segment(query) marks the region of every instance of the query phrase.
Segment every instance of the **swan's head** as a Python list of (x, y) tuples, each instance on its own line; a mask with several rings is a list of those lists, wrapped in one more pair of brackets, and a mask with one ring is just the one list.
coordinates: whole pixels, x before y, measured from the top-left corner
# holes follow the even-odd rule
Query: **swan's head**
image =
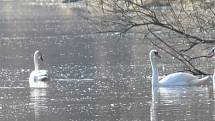
[(41, 52), (38, 50), (36, 50), (34, 54), (34, 56), (42, 61), (43, 61), (43, 57)]
[(211, 57), (215, 55), (215, 47), (211, 49), (208, 55), (209, 56)]
[(149, 55), (150, 55), (151, 58), (156, 58), (160, 59), (161, 57), (158, 52), (157, 50), (151, 50)]

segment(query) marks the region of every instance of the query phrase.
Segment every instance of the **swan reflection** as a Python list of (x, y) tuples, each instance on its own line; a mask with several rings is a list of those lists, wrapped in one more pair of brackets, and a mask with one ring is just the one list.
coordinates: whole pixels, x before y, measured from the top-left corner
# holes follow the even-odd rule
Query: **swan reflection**
[(158, 88), (156, 87), (152, 87), (152, 101), (150, 111), (150, 117), (151, 121), (158, 121), (157, 111), (158, 109), (157, 110), (158, 106), (159, 102), (158, 103), (159, 99), (158, 101), (159, 97), (158, 92)]
[(30, 101), (31, 101), (30, 105), (33, 110), (34, 108), (34, 113), (35, 121), (37, 121), (41, 120), (41, 119), (43, 112), (46, 112), (48, 108), (47, 103), (47, 88), (34, 88), (30, 90)]
[[(198, 86), (192, 87), (187, 87), (180, 86), (176, 87), (163, 87), (157, 88), (153, 87), (152, 90), (152, 101), (150, 109), (150, 120), (153, 121), (157, 121), (163, 119), (165, 120), (170, 114), (173, 115), (176, 113), (178, 114), (176, 115), (183, 115), (184, 120), (189, 120), (189, 115), (192, 115), (192, 113), (191, 114), (187, 114), (184, 112), (192, 112), (192, 109), (193, 108), (196, 108), (195, 105), (201, 103), (205, 104), (206, 107), (210, 107), (210, 105), (206, 104), (205, 103), (205, 101), (209, 100), (210, 96), (210, 91), (208, 87), (206, 86), (196, 87)], [(167, 119), (170, 120), (176, 120), (177, 117), (170, 117), (174, 119)], [(193, 116), (197, 118), (198, 115), (194, 114), (196, 115)], [(188, 107), (192, 107), (192, 108), (187, 108)], [(192, 100), (196, 99), (195, 100), (195, 101)]]

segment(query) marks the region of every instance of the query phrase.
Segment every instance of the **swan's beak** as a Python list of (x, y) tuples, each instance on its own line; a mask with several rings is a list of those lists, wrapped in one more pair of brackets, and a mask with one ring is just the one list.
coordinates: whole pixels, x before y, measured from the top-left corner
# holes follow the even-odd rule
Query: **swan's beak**
[(40, 55), (40, 60), (43, 61), (44, 61), (43, 57), (41, 56)]

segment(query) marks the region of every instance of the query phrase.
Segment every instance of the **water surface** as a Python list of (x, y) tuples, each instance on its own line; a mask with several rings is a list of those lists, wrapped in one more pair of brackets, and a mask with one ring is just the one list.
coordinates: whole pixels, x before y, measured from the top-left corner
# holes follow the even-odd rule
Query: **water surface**
[[(143, 41), (132, 34), (123, 36), (111, 34), (101, 34), (97, 35), (93, 32), (94, 26), (89, 23), (81, 16), (89, 14), (83, 1), (69, 4), (64, 4), (59, 1), (51, 0), (47, 1), (31, 0), (0, 0), (0, 63), (1, 67), (0, 76), (0, 121), (95, 121), (104, 120), (114, 121), (118, 120), (123, 121), (150, 121), (199, 120), (214, 120), (214, 95), (212, 86), (191, 87), (161, 88), (158, 90), (151, 91), (150, 73), (150, 64), (148, 58), (148, 51), (153, 48), (147, 41)], [(48, 88), (38, 89), (29, 88), (28, 81), (28, 77), (33, 68), (33, 52), (38, 49), (43, 53), (45, 62), (41, 64), (41, 68), (49, 70), (51, 79)], [(166, 68), (162, 68), (164, 66), (159, 64), (160, 73), (172, 72), (176, 68), (170, 69), (166, 67), (171, 67), (172, 60), (168, 58), (161, 61)]]

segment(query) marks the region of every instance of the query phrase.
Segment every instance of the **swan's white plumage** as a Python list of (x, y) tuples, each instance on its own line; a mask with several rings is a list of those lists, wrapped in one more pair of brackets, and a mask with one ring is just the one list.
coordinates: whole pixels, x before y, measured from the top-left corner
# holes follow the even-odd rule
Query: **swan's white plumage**
[(45, 87), (49, 86), (47, 85), (47, 81), (49, 78), (48, 74), (48, 70), (40, 70), (39, 67), (38, 61), (39, 59), (43, 60), (42, 57), (41, 53), (37, 50), (36, 52), (35, 50), (34, 58), (34, 62), (35, 70), (30, 73), (29, 82), (30, 87)]
[(45, 79), (48, 79), (48, 71), (46, 70), (39, 70), (35, 71), (32, 71), (30, 75), (29, 80), (38, 81), (45, 81)]
[(158, 56), (158, 51), (156, 50), (151, 50), (149, 54), (152, 68), (152, 86), (185, 86), (200, 85), (206, 83), (209, 77), (209, 76), (199, 79), (198, 77), (188, 73), (180, 72), (170, 74), (165, 77), (159, 81), (158, 77), (158, 73), (155, 61)]
[(205, 83), (209, 77), (208, 76), (201, 79), (198, 78), (198, 77), (188, 73), (179, 72), (177, 73), (170, 74), (165, 77), (159, 81), (159, 85), (164, 86), (181, 86), (188, 85), (186, 86), (195, 85), (200, 85)]

